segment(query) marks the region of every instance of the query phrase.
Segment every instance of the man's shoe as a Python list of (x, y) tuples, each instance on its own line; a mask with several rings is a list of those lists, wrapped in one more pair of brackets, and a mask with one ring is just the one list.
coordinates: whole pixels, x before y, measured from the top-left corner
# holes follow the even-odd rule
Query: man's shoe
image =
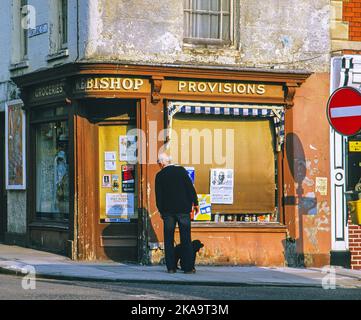
[(176, 271), (175, 269), (171, 269), (166, 272), (173, 274), (177, 272)]
[(194, 267), (192, 270), (188, 271), (184, 271), (185, 274), (192, 274), (196, 273), (196, 269)]

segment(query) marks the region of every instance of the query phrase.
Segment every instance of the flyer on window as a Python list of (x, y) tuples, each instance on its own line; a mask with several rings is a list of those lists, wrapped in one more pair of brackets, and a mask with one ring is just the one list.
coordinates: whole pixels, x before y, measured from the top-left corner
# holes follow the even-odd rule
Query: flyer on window
[(134, 194), (128, 193), (109, 193), (107, 194), (106, 195), (106, 213), (107, 217), (113, 217), (113, 218), (117, 217), (121, 218), (122, 217), (128, 217), (134, 215)]
[(234, 182), (234, 173), (233, 169), (211, 169), (211, 179), (210, 186), (211, 204), (233, 204)]
[(133, 165), (123, 165), (122, 168), (122, 192), (126, 193), (130, 193), (135, 192), (135, 166)]
[(119, 136), (119, 161), (135, 162), (137, 159), (137, 138), (138, 137), (129, 135)]
[(210, 194), (198, 194), (198, 200), (199, 204), (200, 212), (194, 216), (194, 220), (197, 221), (210, 221), (211, 219), (211, 199)]
[(193, 184), (194, 184), (195, 180), (195, 168), (193, 167), (185, 167), (186, 171), (187, 170), (189, 178), (190, 178)]

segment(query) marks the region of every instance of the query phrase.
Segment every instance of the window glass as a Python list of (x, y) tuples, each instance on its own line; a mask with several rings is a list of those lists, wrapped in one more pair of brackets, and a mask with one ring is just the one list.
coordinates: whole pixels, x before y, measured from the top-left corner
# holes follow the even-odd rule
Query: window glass
[[(223, 217), (224, 221), (261, 222), (276, 222), (278, 218), (277, 214), (276, 191), (276, 165), (274, 145), (274, 129), (269, 119), (246, 119), (228, 116), (184, 114), (179, 113), (174, 116), (172, 124), (171, 149), (172, 159), (183, 166), (193, 168), (194, 172), (194, 181), (197, 193), (205, 195), (211, 194), (212, 178), (211, 173), (217, 171), (225, 177), (229, 169), (233, 170), (233, 188), (229, 190), (233, 199), (232, 203), (220, 202), (211, 204), (212, 220), (217, 221), (218, 217)], [(224, 162), (226, 156), (233, 158), (233, 165)], [(230, 137), (225, 131), (229, 130)]]
[(20, 5), (20, 26), (19, 26), (21, 31), (20, 34), (21, 57), (22, 59), (26, 59), (27, 58), (28, 50), (28, 33), (26, 29), (24, 28), (23, 27), (23, 18), (24, 20), (29, 12), (26, 9), (27, 4), (28, 6), (28, 0), (21, 0)]
[(210, 42), (215, 40), (224, 41), (230, 41), (231, 7), (231, 0), (184, 0), (184, 15), (185, 37), (185, 41), (197, 39), (209, 40)]
[(69, 212), (69, 183), (68, 140), (68, 127), (67, 122), (53, 122), (51, 123), (43, 124), (36, 126), (36, 209), (38, 217), (43, 217), (55, 219), (66, 219)]
[(66, 46), (68, 41), (68, 0), (61, 0), (60, 20), (61, 28), (61, 44), (62, 46)]

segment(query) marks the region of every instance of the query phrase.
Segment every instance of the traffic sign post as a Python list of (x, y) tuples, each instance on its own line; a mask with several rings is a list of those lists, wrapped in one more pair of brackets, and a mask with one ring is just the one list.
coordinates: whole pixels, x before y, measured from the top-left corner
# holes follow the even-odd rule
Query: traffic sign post
[(327, 106), (327, 116), (330, 124), (336, 132), (342, 135), (347, 136), (351, 136), (355, 135), (361, 131), (361, 92), (356, 89), (352, 87), (341, 87), (334, 92), (329, 99)]

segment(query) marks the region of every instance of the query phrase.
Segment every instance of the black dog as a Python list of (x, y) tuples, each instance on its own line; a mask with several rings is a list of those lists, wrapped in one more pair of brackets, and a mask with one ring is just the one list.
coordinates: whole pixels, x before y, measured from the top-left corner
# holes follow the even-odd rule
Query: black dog
[[(196, 259), (196, 255), (199, 250), (204, 247), (204, 244), (199, 240), (193, 240), (192, 243), (193, 252), (192, 261), (193, 259), (192, 263), (193, 269), (195, 264)], [(181, 245), (179, 244), (175, 246), (175, 255), (176, 265), (178, 269), (178, 263), (180, 260), (181, 269), (184, 270), (182, 263), (181, 256)]]

